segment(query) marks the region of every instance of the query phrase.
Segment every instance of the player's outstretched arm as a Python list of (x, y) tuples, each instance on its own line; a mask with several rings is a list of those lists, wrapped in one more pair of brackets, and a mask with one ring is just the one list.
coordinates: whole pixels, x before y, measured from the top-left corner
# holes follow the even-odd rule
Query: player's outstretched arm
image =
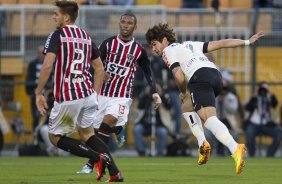
[(210, 41), (208, 45), (207, 51), (209, 52), (217, 50), (223, 48), (231, 48), (241, 46), (253, 44), (260, 38), (264, 36), (264, 34), (263, 32), (259, 32), (254, 35), (248, 40), (236, 39), (226, 39), (215, 41)]
[(257, 40), (265, 35), (264, 32), (261, 31), (259, 32), (254, 35), (249, 39), (250, 43), (250, 44), (254, 44)]

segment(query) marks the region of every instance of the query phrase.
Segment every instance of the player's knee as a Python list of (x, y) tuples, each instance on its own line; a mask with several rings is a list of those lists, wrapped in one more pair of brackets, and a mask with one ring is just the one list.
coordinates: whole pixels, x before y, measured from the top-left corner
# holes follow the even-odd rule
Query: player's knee
[(87, 135), (84, 134), (80, 136), (81, 140), (84, 142), (85, 142), (94, 134), (91, 135), (87, 134)]
[(217, 116), (215, 107), (201, 107), (201, 109), (197, 111), (197, 113), (202, 121), (202, 122), (206, 122), (210, 117)]
[(194, 111), (193, 106), (191, 101), (184, 101), (182, 105), (181, 106), (182, 113), (189, 112), (190, 112)]
[(103, 123), (105, 123), (111, 127), (115, 126), (117, 123), (117, 118), (113, 116), (108, 114), (108, 115), (105, 116), (103, 120)]
[(82, 141), (86, 142), (90, 137), (94, 135), (94, 129), (91, 127), (87, 128), (82, 128), (84, 129), (80, 128), (79, 127), (78, 132)]
[(51, 143), (55, 146), (57, 146), (57, 144), (59, 140), (61, 137), (62, 136), (51, 134), (49, 134), (49, 138)]

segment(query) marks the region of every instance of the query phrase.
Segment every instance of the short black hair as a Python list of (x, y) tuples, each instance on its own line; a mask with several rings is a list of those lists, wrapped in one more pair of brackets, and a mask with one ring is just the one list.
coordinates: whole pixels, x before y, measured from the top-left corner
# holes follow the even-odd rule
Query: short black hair
[(137, 18), (135, 14), (130, 11), (129, 11), (125, 12), (125, 13), (121, 15), (120, 19), (124, 16), (129, 16), (134, 18), (135, 22), (134, 22), (136, 26), (137, 22)]
[(55, 3), (56, 6), (60, 8), (63, 14), (67, 14), (69, 15), (72, 22), (75, 22), (77, 18), (78, 14), (78, 8), (79, 10), (77, 2), (74, 0), (56, 0)]
[(150, 45), (153, 40), (162, 41), (165, 36), (170, 44), (176, 42), (176, 35), (172, 28), (170, 28), (168, 24), (164, 24), (160, 23), (158, 24), (153, 26), (153, 28), (148, 29), (147, 33), (145, 35), (147, 42)]

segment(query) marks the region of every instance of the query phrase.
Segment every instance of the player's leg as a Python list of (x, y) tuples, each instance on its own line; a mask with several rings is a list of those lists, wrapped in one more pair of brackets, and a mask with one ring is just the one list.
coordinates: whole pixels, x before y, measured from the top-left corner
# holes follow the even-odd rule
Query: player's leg
[[(98, 152), (94, 151), (92, 145), (87, 143), (86, 141), (86, 145), (80, 141), (72, 138), (66, 137), (61, 137), (59, 138), (55, 135), (50, 134), (50, 138), (51, 142), (56, 141), (57, 141), (57, 146), (62, 149), (71, 153), (78, 156), (85, 157), (90, 159), (95, 163), (96, 167), (97, 175), (97, 179), (100, 180), (103, 175), (104, 172), (107, 165), (110, 164), (110, 158), (104, 151), (102, 155)], [(85, 137), (82, 137), (82, 140), (84, 140)], [(87, 128), (89, 129), (92, 130), (92, 126), (91, 128)], [(92, 135), (93, 137), (93, 133), (92, 131)]]
[(220, 73), (218, 70), (209, 68), (202, 68), (195, 72), (193, 76), (194, 80), (189, 81), (189, 88), (191, 92), (191, 96), (193, 104), (194, 109), (198, 114), (202, 121), (205, 122), (204, 126), (209, 130), (210, 130), (215, 137), (230, 150), (236, 163), (236, 172), (240, 173), (244, 165), (243, 156), (246, 150), (245, 145), (238, 144), (233, 138), (226, 126), (217, 118), (216, 113), (215, 102), (215, 98), (220, 92), (222, 88), (222, 78)]
[[(77, 122), (79, 116), (82, 112), (82, 108), (85, 103), (85, 99), (81, 99), (73, 101), (60, 103), (55, 102), (50, 115), (49, 130), (49, 137), (52, 144), (63, 150), (71, 153), (75, 155), (88, 158), (92, 160), (96, 163), (102, 167), (99, 168), (105, 167), (109, 159), (108, 157), (95, 151), (85, 144), (79, 140), (64, 136), (75, 131), (76, 126), (75, 122)], [(94, 117), (95, 109), (92, 108), (92, 113)], [(92, 136), (93, 134), (92, 122), (89, 126), (90, 126), (92, 130)]]
[(246, 148), (244, 144), (239, 144), (234, 140), (227, 127), (218, 119), (216, 115), (216, 111), (215, 107), (202, 107), (198, 112), (199, 115), (202, 120), (205, 121), (205, 127), (212, 132), (212, 133), (216, 138), (219, 141), (228, 148), (231, 153), (232, 153), (232, 157), (234, 158), (236, 167), (236, 172), (237, 174), (241, 173), (242, 169), (244, 166), (244, 162), (243, 158), (245, 151), (246, 153)]
[[(92, 127), (92, 126), (88, 128), (78, 128), (78, 131), (82, 140), (84, 140), (86, 144), (87, 145), (95, 151), (96, 151), (99, 153), (105, 153), (109, 156), (110, 160), (108, 167), (109, 169), (110, 175), (116, 175), (120, 172), (115, 163), (111, 155), (107, 145), (98, 137), (95, 134), (94, 136), (94, 131)], [(100, 170), (100, 167), (99, 169), (95, 163), (94, 166), (97, 172), (98, 171)], [(92, 163), (95, 161), (92, 159), (90, 159), (90, 162)], [(103, 175), (103, 173), (102, 173), (98, 174), (97, 175)], [(98, 179), (100, 179), (99, 177)], [(104, 173), (104, 170), (103, 171)]]
[[(110, 175), (113, 176), (118, 175), (120, 172), (117, 167), (111, 155), (108, 147), (98, 136), (94, 135), (93, 122), (92, 124), (94, 117), (95, 119), (95, 113), (91, 112), (93, 111), (93, 107), (95, 104), (90, 103), (95, 100), (90, 97), (90, 99), (86, 99), (86, 101), (80, 115), (79, 114), (78, 121), (78, 131), (80, 136), (85, 143), (95, 151), (96, 151), (103, 154), (105, 153), (109, 156), (110, 160), (109, 164), (107, 166), (109, 170)], [(94, 168), (95, 167), (97, 172), (101, 171), (98, 164), (94, 164)], [(97, 173), (97, 176), (102, 176), (96, 178), (99, 179), (103, 176), (104, 172), (102, 169), (102, 173)]]
[[(103, 120), (104, 114), (106, 111), (106, 103), (108, 102), (103, 99), (105, 98), (100, 98), (99, 96), (99, 101), (100, 103), (99, 105), (99, 109), (96, 113), (96, 115), (94, 119), (94, 123), (93, 126), (95, 130), (96, 134), (96, 136), (100, 138), (105, 144), (107, 146), (109, 141), (108, 140), (111, 133), (119, 133), (120, 129), (119, 128), (111, 127), (108, 128), (106, 132), (104, 129), (102, 134), (101, 132), (99, 135), (99, 128), (101, 125)], [(94, 165), (94, 161), (90, 159), (78, 172), (77, 170), (77, 174), (89, 174), (93, 172)], [(106, 127), (108, 127), (106, 123)], [(102, 127), (104, 127), (103, 125)]]
[(58, 154), (57, 151), (58, 153), (58, 149), (50, 142), (48, 130), (48, 125), (44, 124), (39, 128), (39, 132), (42, 139), (46, 146), (46, 150), (49, 156), (54, 156)]
[(237, 147), (237, 143), (233, 138), (228, 129), (216, 116), (216, 111), (215, 107), (202, 107), (198, 112), (199, 115), (202, 120), (205, 121), (205, 127), (212, 132), (212, 133), (220, 142), (226, 146), (227, 146), (231, 153), (233, 153), (236, 151)]
[(112, 129), (117, 122), (117, 118), (111, 114), (113, 113), (108, 110), (113, 104), (114, 98), (107, 97), (99, 95), (98, 97), (99, 103), (99, 107), (96, 113), (96, 117), (95, 117), (93, 126), (95, 129), (98, 137), (101, 139), (108, 145), (112, 131), (114, 131)]
[(117, 123), (118, 118), (117, 120), (117, 118), (110, 114), (106, 114), (108, 115), (105, 115), (101, 124), (98, 131), (98, 137), (103, 140), (106, 145), (108, 145), (110, 140), (111, 135), (113, 132), (113, 128)]
[(68, 137), (65, 136), (75, 131), (75, 127), (76, 127), (75, 123), (78, 115), (80, 112), (82, 106), (83, 100), (78, 100), (74, 102), (76, 103), (65, 102), (58, 104), (60, 103), (55, 102), (50, 114), (49, 122), (48, 126), (49, 130), (49, 137), (52, 144), (66, 151), (78, 156), (89, 158), (93, 159), (96, 163), (100, 159), (99, 154), (95, 152), (83, 143), (81, 141)]
[(233, 138), (228, 129), (217, 117), (215, 105), (215, 99), (216, 95), (220, 92), (222, 84), (222, 80), (218, 75), (218, 79), (214, 79), (210, 76), (216, 76), (217, 72), (214, 68), (212, 71), (206, 70), (204, 76), (205, 74), (208, 79), (212, 79), (215, 81), (210, 81), (210, 83), (204, 82), (198, 82), (190, 84), (189, 85), (190, 90), (192, 90), (191, 93), (192, 101), (194, 101), (193, 105), (195, 110), (203, 122), (205, 122), (204, 126), (209, 130), (210, 130), (215, 137), (223, 144), (228, 147), (231, 153), (235, 152), (237, 148), (237, 143)]
[(201, 146), (206, 139), (204, 133), (201, 120), (198, 116), (197, 113), (194, 112), (193, 109), (192, 101), (191, 100), (190, 95), (187, 95), (183, 101), (182, 106), (182, 114), (184, 118), (188, 124), (193, 134), (197, 139), (199, 147)]
[[(108, 148), (104, 142), (101, 139), (94, 135), (86, 142), (88, 146), (89, 145), (93, 145), (94, 146), (93, 149), (98, 152), (101, 153), (107, 153), (107, 155), (109, 155), (111, 160), (110, 161), (109, 165), (107, 165), (109, 172), (110, 176), (113, 177), (118, 177), (119, 182), (120, 181), (123, 181), (123, 178), (120, 171), (119, 170), (115, 162), (114, 161), (113, 157), (112, 157)], [(96, 166), (94, 163), (94, 167), (96, 168)], [(105, 146), (100, 146), (103, 145)]]
[(194, 109), (197, 113), (202, 121), (205, 122), (204, 126), (222, 143), (228, 147), (231, 153), (236, 152), (237, 144), (229, 132), (226, 126), (217, 118), (216, 113), (215, 102), (215, 98), (222, 88), (222, 80), (220, 72), (218, 70), (210, 68), (201, 68), (195, 72), (188, 84)]
[(112, 134), (114, 133), (115, 135), (120, 136), (118, 141), (121, 141), (117, 143), (122, 144), (118, 146), (121, 147), (124, 143), (125, 139), (124, 138), (124, 134), (123, 129), (125, 128), (122, 126), (116, 126), (117, 124), (118, 119), (112, 115), (110, 114), (106, 114), (108, 115), (105, 115), (102, 122), (101, 123), (97, 133), (98, 137), (103, 140), (106, 144), (107, 145), (108, 145)]
[[(112, 133), (116, 134), (117, 138), (117, 143), (118, 147), (122, 147), (125, 141), (125, 135), (124, 131), (125, 131), (123, 127), (121, 126), (116, 126), (112, 127)], [(93, 173), (94, 161), (92, 160), (88, 160), (88, 161), (78, 172), (77, 170), (77, 174), (89, 174)], [(99, 131), (95, 129), (94, 129), (95, 135)]]
[(49, 134), (50, 142), (51, 140), (52, 144), (63, 150), (71, 153), (77, 156), (84, 157), (91, 159), (96, 162), (98, 162), (100, 159), (99, 153), (98, 153), (94, 151), (86, 145), (84, 144), (80, 141), (69, 137), (58, 135), (53, 134)]
[(192, 133), (196, 138), (198, 142), (199, 150), (199, 155), (198, 164), (200, 165), (204, 164), (209, 160), (211, 148), (210, 145), (206, 139), (204, 133), (201, 120), (198, 116), (193, 110), (193, 107), (190, 95), (188, 95), (183, 99), (182, 108), (183, 116), (186, 121), (188, 124)]
[[(89, 174), (93, 173), (94, 165), (94, 161), (90, 159), (89, 159), (87, 163), (78, 171), (75, 173), (80, 174)], [(97, 136), (98, 129), (94, 129), (96, 128), (92, 129), (94, 130), (94, 134)]]
[(102, 103), (101, 111), (99, 106), (99, 110), (96, 116), (103, 116), (103, 119), (101, 123), (99, 121), (100, 125), (98, 131), (98, 136), (107, 144), (108, 144), (110, 137), (111, 134), (120, 132), (120, 128), (121, 126), (125, 126), (128, 119), (128, 116), (130, 108), (132, 101), (132, 99), (128, 98), (111, 98), (107, 97), (99, 96), (99, 102)]
[(50, 140), (54, 145), (61, 149), (77, 156), (84, 157), (91, 159), (93, 162), (98, 164), (100, 173), (97, 173), (97, 177), (100, 178), (101, 173), (109, 162), (109, 158), (104, 156), (103, 154), (100, 154), (92, 149), (91, 148), (80, 141), (69, 137), (52, 134), (49, 134)]

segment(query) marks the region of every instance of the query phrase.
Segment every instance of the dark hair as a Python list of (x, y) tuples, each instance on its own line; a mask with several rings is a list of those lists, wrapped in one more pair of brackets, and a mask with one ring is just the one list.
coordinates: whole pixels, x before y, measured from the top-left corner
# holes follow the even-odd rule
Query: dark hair
[(63, 14), (67, 14), (69, 15), (72, 22), (76, 22), (75, 21), (78, 15), (78, 8), (79, 10), (77, 2), (73, 0), (56, 0), (55, 5), (60, 8), (60, 9)]
[(125, 13), (121, 15), (120, 19), (124, 16), (129, 16), (134, 18), (135, 22), (134, 22), (136, 26), (137, 22), (137, 18), (136, 15), (131, 12), (132, 11), (128, 11), (126, 12)]
[(164, 24), (160, 23), (158, 25), (154, 25), (153, 28), (148, 29), (147, 33), (145, 34), (147, 42), (150, 45), (153, 40), (162, 41), (165, 36), (170, 44), (176, 42), (176, 38), (175, 33), (172, 28), (170, 28), (168, 24)]

